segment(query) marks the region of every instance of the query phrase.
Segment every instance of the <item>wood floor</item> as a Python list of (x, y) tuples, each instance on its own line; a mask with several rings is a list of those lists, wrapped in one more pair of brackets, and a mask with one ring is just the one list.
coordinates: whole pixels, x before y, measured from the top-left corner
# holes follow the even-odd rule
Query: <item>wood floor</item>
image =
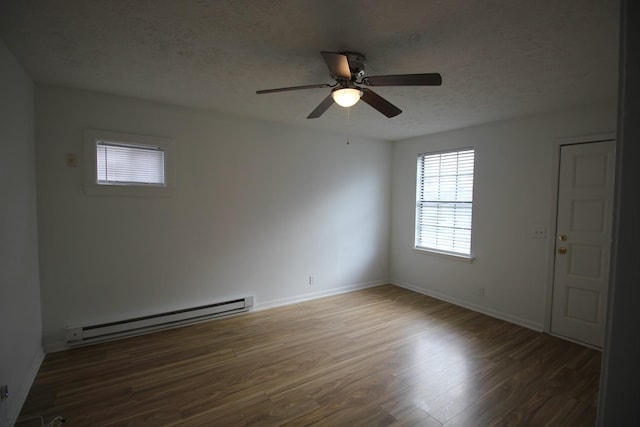
[[(44, 415), (46, 420), (58, 415), (66, 417), (65, 426), (309, 426), (594, 426), (601, 353), (390, 285), (171, 330), (47, 355), (24, 405), (21, 416)], [(25, 422), (16, 423), (16, 427), (40, 424)]]

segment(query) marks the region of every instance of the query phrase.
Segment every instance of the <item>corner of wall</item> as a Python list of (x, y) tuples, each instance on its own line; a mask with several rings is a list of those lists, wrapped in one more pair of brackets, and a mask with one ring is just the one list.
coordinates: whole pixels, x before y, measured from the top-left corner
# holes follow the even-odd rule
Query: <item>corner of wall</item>
[(0, 427), (11, 426), (17, 421), (21, 410), (24, 404), (45, 356), (45, 353), (41, 347), (38, 352), (34, 357), (19, 389), (15, 393), (10, 391), (10, 398), (7, 399), (7, 413), (5, 419), (0, 419)]

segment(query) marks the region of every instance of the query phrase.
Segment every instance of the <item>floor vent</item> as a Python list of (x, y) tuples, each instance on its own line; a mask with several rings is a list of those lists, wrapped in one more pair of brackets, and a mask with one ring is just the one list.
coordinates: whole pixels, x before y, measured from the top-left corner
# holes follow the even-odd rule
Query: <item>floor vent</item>
[(137, 335), (150, 332), (203, 321), (213, 318), (249, 311), (253, 306), (253, 296), (196, 307), (112, 322), (95, 325), (66, 328), (67, 344), (73, 346), (105, 341), (128, 336)]

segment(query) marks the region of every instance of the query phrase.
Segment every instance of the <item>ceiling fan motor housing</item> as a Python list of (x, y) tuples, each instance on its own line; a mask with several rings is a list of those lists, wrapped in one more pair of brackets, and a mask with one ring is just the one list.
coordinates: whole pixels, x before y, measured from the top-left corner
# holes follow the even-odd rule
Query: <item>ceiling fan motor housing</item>
[(363, 54), (355, 52), (345, 52), (339, 52), (346, 56), (349, 66), (351, 74), (351, 81), (361, 80), (365, 74), (365, 70), (366, 58)]

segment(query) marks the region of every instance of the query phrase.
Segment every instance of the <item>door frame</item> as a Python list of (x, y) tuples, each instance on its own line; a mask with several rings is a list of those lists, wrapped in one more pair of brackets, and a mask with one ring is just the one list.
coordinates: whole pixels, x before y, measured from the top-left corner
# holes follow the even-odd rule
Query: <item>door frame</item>
[[(616, 132), (603, 133), (580, 136), (556, 138), (553, 143), (553, 159), (551, 183), (551, 197), (549, 226), (549, 230), (547, 242), (547, 263), (548, 267), (547, 276), (547, 290), (544, 321), (544, 332), (555, 336), (551, 331), (551, 326), (553, 295), (555, 264), (555, 251), (557, 231), (557, 222), (560, 168), (560, 163), (561, 151), (563, 146), (579, 144), (592, 143), (616, 140)], [(562, 336), (564, 340), (574, 341), (569, 338)], [(589, 346), (582, 342), (577, 342), (584, 346)]]

